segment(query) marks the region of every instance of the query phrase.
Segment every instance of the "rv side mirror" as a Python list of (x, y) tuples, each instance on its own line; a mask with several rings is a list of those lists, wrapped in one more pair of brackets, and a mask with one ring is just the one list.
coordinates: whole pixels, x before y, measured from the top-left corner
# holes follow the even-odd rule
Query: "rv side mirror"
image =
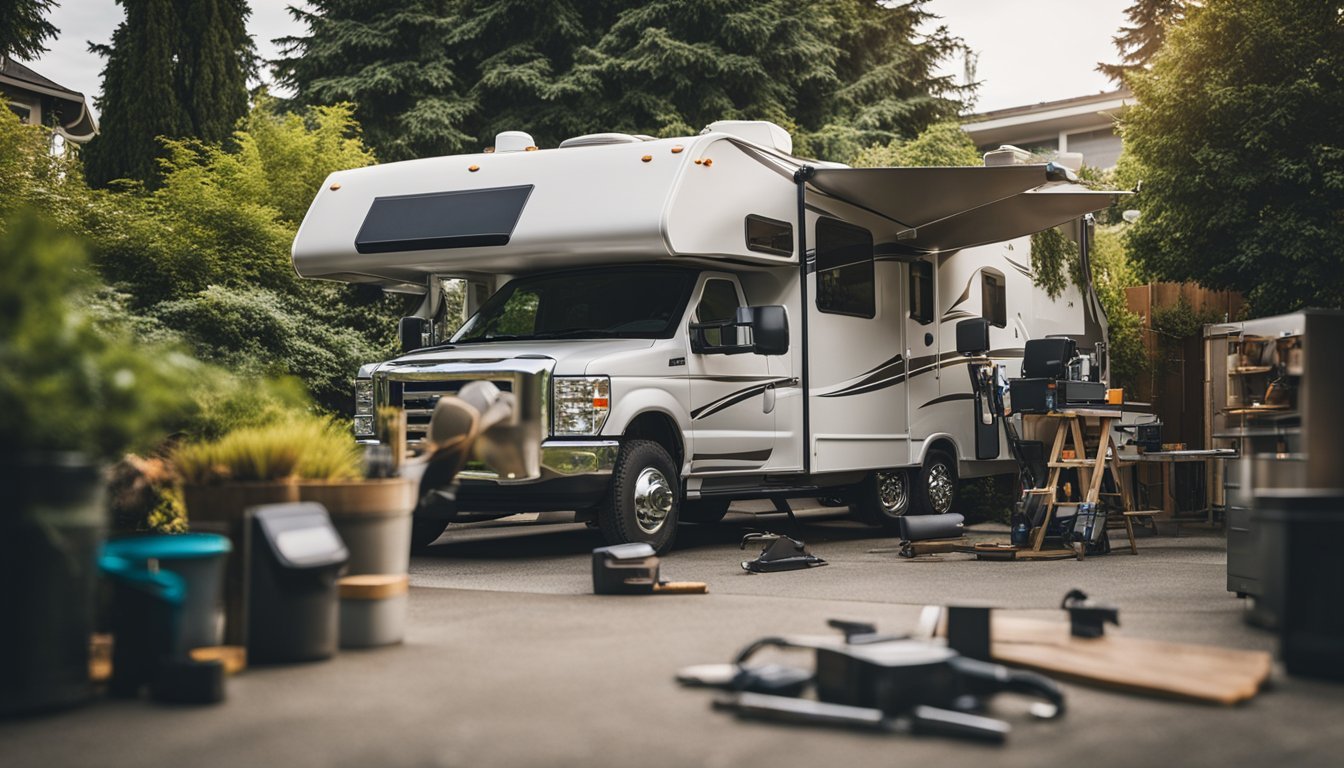
[(962, 320), (956, 324), (956, 346), (958, 354), (967, 355), (982, 355), (990, 350), (989, 333), (989, 320), (982, 317)]
[(749, 319), (752, 330), (753, 353), (763, 355), (782, 355), (788, 353), (789, 343), (789, 332), (785, 308), (780, 305), (768, 305), (743, 309), (739, 309), (739, 315), (745, 312), (749, 314)]
[(413, 351), (424, 346), (424, 336), (428, 330), (429, 321), (424, 318), (414, 316), (402, 317), (399, 323), (398, 334), (402, 353)]
[[(788, 351), (788, 328), (784, 306), (772, 305), (757, 307), (738, 307), (733, 320), (689, 324), (692, 352), (699, 354), (721, 354), (730, 355), (751, 353), (765, 355), (782, 355)], [(720, 343), (710, 343), (710, 338), (718, 338)], [(717, 334), (707, 334), (707, 331), (717, 331)]]

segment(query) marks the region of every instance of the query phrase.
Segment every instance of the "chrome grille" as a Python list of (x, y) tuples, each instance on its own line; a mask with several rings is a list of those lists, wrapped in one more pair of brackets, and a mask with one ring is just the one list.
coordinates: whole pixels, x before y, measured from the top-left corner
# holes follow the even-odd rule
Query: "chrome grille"
[[(407, 440), (412, 441), (420, 439), (427, 432), (432, 413), (439, 398), (448, 395), (454, 395), (472, 380), (466, 379), (451, 379), (438, 381), (392, 381), (389, 388), (392, 404), (401, 406), (407, 415)], [(512, 391), (513, 383), (511, 379), (489, 379), (503, 391)]]

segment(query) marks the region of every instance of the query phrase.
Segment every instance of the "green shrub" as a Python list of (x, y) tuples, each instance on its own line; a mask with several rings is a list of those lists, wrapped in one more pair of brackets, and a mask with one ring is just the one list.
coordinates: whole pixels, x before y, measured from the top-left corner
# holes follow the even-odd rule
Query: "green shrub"
[(113, 457), (128, 448), (150, 447), (187, 418), (194, 407), (188, 386), (202, 368), (198, 362), (170, 346), (139, 343), (126, 328), (116, 323), (96, 322), (84, 307), (98, 285), (88, 271), (83, 244), (33, 215), (19, 215), (5, 222), (0, 240), (0, 404), (0, 449), (81, 451), (96, 457)]

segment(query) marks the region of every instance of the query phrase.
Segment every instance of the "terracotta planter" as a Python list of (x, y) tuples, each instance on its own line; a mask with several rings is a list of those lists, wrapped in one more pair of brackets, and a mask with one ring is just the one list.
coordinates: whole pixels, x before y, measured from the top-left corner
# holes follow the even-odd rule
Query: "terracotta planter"
[(299, 501), (298, 489), (293, 480), (268, 482), (230, 483), (215, 485), (183, 485), (183, 496), (190, 528), (194, 531), (220, 533), (228, 536), (234, 546), (226, 564), (224, 595), (225, 603), (225, 643), (229, 645), (246, 645), (245, 581), (244, 576), (247, 559), (244, 512), (250, 507), (266, 504), (285, 503)]
[(0, 619), (0, 717), (67, 707), (90, 697), (89, 654), (96, 580), (96, 554), (105, 529), (102, 468), (77, 454), (55, 453), (0, 456), (0, 486), (6, 490), (0, 514)]
[(408, 478), (393, 478), (334, 482), (302, 481), (298, 484), (299, 499), (321, 503), (328, 511), (350, 554), (348, 574), (402, 574), (407, 573), (411, 540), (411, 516), (416, 503), (416, 487)]

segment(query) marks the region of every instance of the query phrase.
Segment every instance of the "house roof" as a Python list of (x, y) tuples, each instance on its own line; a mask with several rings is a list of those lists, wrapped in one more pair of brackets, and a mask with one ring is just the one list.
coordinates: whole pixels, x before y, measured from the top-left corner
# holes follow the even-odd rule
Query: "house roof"
[(6, 86), (10, 89), (37, 94), (50, 98), (50, 109), (57, 119), (57, 131), (69, 140), (82, 143), (92, 138), (98, 132), (98, 126), (90, 111), (84, 94), (71, 90), (47, 78), (28, 67), (8, 57), (0, 57), (0, 86)]
[(1093, 128), (1110, 123), (1114, 116), (1124, 111), (1134, 100), (1132, 92), (1125, 86), (1115, 90), (1066, 99), (995, 110), (968, 116), (962, 119), (962, 127), (977, 145), (984, 146), (1052, 136), (1064, 132)]

